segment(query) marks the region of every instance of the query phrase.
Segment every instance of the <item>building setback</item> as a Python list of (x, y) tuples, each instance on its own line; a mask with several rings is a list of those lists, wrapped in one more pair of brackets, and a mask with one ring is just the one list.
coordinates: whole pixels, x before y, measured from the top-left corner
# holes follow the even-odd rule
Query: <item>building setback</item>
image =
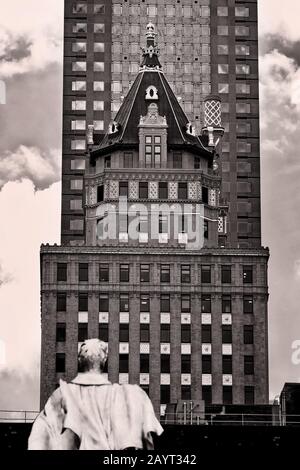
[(83, 198), (83, 177), (85, 165), (85, 134), (88, 125), (95, 125), (95, 140), (100, 141), (110, 121), (115, 115), (134, 80), (139, 69), (140, 59), (140, 48), (144, 45), (143, 33), (149, 20), (156, 25), (161, 51), (161, 59), (167, 79), (191, 122), (195, 123), (197, 134), (201, 130), (203, 123), (203, 99), (210, 94), (219, 94), (222, 99), (223, 122), (225, 133), (222, 144), (223, 161), (222, 166), (222, 194), (229, 204), (228, 231), (227, 245), (231, 247), (257, 248), (261, 245), (260, 171), (257, 18), (257, 0), (246, 1), (234, 0), (170, 0), (166, 1), (156, 0), (100, 0), (65, 0), (63, 141), (62, 178), (62, 245), (81, 245), (85, 243), (84, 203)]
[(158, 415), (164, 413), (166, 404), (185, 400), (204, 401), (208, 404), (263, 404), (268, 402), (267, 277), (268, 250), (258, 246), (239, 248), (230, 242), (230, 217), (222, 189), (222, 160), (218, 158), (217, 140), (223, 135), (219, 97), (211, 96), (204, 100), (203, 126), (201, 135), (185, 112), (169, 84), (160, 62), (154, 25), (147, 24), (147, 42), (139, 70), (119, 110), (107, 126), (105, 135), (100, 138), (92, 126), (87, 127), (87, 150), (86, 167), (82, 188), (84, 192), (84, 242), (59, 246), (43, 246), (41, 250), (42, 280), (42, 350), (41, 401), (42, 405), (63, 376), (71, 380), (76, 373), (78, 344), (89, 337), (99, 337), (109, 342), (108, 378), (113, 382), (139, 383), (149, 394)]

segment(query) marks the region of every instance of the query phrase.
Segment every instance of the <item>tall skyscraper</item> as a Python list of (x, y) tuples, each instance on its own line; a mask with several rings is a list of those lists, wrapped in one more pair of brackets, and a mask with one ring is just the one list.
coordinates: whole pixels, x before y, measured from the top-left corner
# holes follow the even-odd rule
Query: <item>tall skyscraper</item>
[[(258, 119), (245, 119), (246, 113), (236, 112), (258, 109), (258, 99), (254, 92), (257, 80), (250, 84), (236, 75), (239, 65), (254, 74), (257, 58), (248, 62), (246, 52), (257, 46), (248, 39), (256, 31), (255, 2), (211, 1), (193, 2), (66, 2), (62, 246), (43, 246), (41, 252), (42, 294), (42, 349), (41, 404), (63, 376), (71, 380), (76, 373), (78, 344), (89, 337), (100, 337), (109, 342), (108, 376), (112, 382), (139, 383), (150, 395), (157, 413), (163, 414), (166, 405), (183, 399), (218, 404), (268, 403), (268, 334), (267, 305), (268, 300), (267, 267), (269, 252), (260, 246), (260, 232), (255, 236), (253, 219), (259, 221), (259, 162), (251, 132), (258, 130)], [(251, 99), (240, 99), (236, 92), (242, 85), (254, 93)], [(222, 97), (225, 134), (222, 125), (220, 100), (215, 91)], [(246, 224), (250, 231), (237, 232), (238, 224)], [(250, 32), (247, 40), (240, 43), (242, 30)], [(258, 185), (256, 213), (254, 179)], [(238, 222), (236, 207), (240, 207), (242, 222)], [(244, 143), (249, 152), (236, 152)], [(236, 55), (243, 49), (245, 53), (242, 62)], [(237, 133), (240, 125), (250, 132)], [(223, 134), (223, 153), (218, 141)]]
[(88, 125), (95, 125), (95, 141), (100, 141), (111, 119), (115, 115), (134, 80), (139, 69), (141, 48), (143, 44), (146, 25), (150, 21), (156, 26), (161, 50), (161, 59), (166, 77), (185, 112), (199, 134), (203, 123), (203, 99), (209, 94), (219, 94), (222, 99), (223, 122), (225, 131), (222, 147), (222, 194), (229, 204), (228, 231), (227, 246), (246, 248), (261, 246), (260, 198), (259, 119), (258, 78), (257, 0), (246, 1), (234, 0), (139, 0), (124, 1), (118, 0), (65, 0), (64, 99), (62, 221), (62, 244), (84, 245), (85, 235), (83, 184), (83, 176), (85, 165), (85, 134)]

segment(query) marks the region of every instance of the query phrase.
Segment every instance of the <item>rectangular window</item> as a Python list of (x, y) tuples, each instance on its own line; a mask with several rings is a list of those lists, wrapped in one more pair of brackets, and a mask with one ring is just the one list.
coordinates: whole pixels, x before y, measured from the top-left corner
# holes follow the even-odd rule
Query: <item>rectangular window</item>
[(243, 300), (243, 313), (246, 314), (253, 314), (253, 296), (251, 295), (244, 295)]
[(100, 294), (99, 301), (99, 312), (109, 312), (109, 295), (107, 294)]
[(244, 325), (244, 344), (247, 345), (251, 344), (250, 345), (254, 344), (254, 329), (252, 325)]
[(70, 230), (73, 231), (82, 231), (84, 227), (84, 220), (80, 219), (73, 219), (75, 220), (70, 220)]
[(99, 267), (99, 280), (101, 283), (104, 282), (109, 282), (109, 264), (100, 264)]
[(105, 49), (105, 46), (103, 42), (94, 42), (94, 52), (97, 53), (103, 53)]
[(173, 157), (173, 168), (176, 169), (182, 169), (182, 154), (178, 152), (174, 152)]
[(188, 294), (184, 294), (182, 295), (181, 296), (181, 312), (184, 313), (189, 313), (191, 310), (191, 302), (190, 295)]
[(210, 355), (203, 355), (202, 358), (202, 374), (211, 374), (212, 372), (212, 359)]
[(161, 385), (160, 390), (160, 398), (161, 404), (169, 404), (170, 402), (170, 385)]
[(181, 373), (184, 374), (190, 374), (191, 372), (191, 355), (189, 354), (187, 355), (181, 355)]
[(164, 313), (169, 313), (170, 311), (170, 295), (168, 294), (161, 294), (160, 301), (160, 311)]
[(245, 402), (246, 405), (253, 405), (255, 402), (255, 390), (253, 386), (246, 386), (244, 390)]
[(86, 341), (88, 338), (88, 324), (86, 323), (79, 323), (78, 326), (78, 342), (81, 342), (79, 343)]
[(150, 341), (150, 325), (148, 324), (140, 324), (140, 342), (143, 343), (149, 343)]
[(148, 199), (148, 182), (140, 182), (139, 185), (139, 198), (142, 199)]
[(201, 297), (201, 309), (202, 313), (211, 313), (211, 295), (209, 294), (203, 294)]
[(150, 369), (150, 356), (147, 354), (141, 354), (140, 357), (140, 373), (149, 373)]
[(249, 36), (250, 32), (250, 28), (248, 26), (238, 25), (236, 26), (235, 27), (235, 35), (238, 36)]
[(194, 169), (195, 169), (199, 170), (201, 167), (201, 161), (200, 157), (194, 157)]
[(182, 385), (181, 388), (181, 396), (182, 400), (186, 400), (190, 401), (191, 399), (191, 386), (187, 385)]
[(88, 294), (84, 293), (80, 293), (78, 297), (78, 311), (81, 312), (88, 312)]
[(86, 81), (72, 81), (72, 91), (86, 91)]
[(121, 323), (119, 326), (119, 342), (128, 343), (129, 341), (129, 324)]
[(235, 7), (235, 16), (238, 17), (249, 17), (249, 9), (248, 7), (240, 6), (239, 7)]
[(127, 264), (121, 264), (120, 267), (120, 282), (124, 282), (128, 283), (130, 279), (130, 266)]
[(251, 266), (243, 266), (243, 283), (246, 284), (252, 284), (253, 282), (253, 267)]
[(140, 312), (150, 312), (150, 298), (149, 294), (145, 294), (140, 296)]
[(236, 110), (237, 114), (250, 114), (251, 112), (251, 104), (249, 103), (241, 103), (241, 102), (236, 104)]
[(224, 44), (219, 44), (217, 50), (219, 55), (228, 55), (229, 51), (229, 49), (228, 45)]
[(56, 353), (56, 373), (65, 373), (65, 354), (63, 353)]
[(218, 93), (223, 94), (228, 94), (229, 92), (229, 84), (227, 83), (219, 83), (218, 86)]
[(67, 263), (57, 263), (57, 282), (67, 282)]
[(231, 308), (232, 310), (231, 303), (231, 295), (222, 295), (222, 312), (225, 313), (231, 313)]
[(84, 140), (72, 140), (71, 143), (71, 150), (77, 151), (81, 150), (79, 151), (85, 150), (86, 146), (86, 141)]
[(142, 264), (141, 266), (140, 264), (140, 282), (143, 283), (149, 283), (150, 281), (150, 265), (146, 264)]
[(100, 203), (98, 202), (103, 202), (104, 200), (104, 185), (101, 185), (97, 187), (97, 202)]
[(99, 339), (105, 342), (108, 342), (109, 340), (109, 325), (107, 324), (99, 324)]
[(228, 74), (229, 72), (229, 65), (227, 64), (218, 64), (218, 74)]
[(222, 325), (222, 344), (232, 344), (232, 326), (230, 325)]
[(131, 152), (124, 152), (124, 160), (123, 164), (124, 168), (133, 168), (133, 153)]
[(57, 312), (66, 312), (66, 306), (67, 298), (66, 293), (58, 293), (57, 296), (56, 306)]
[(75, 72), (86, 72), (87, 68), (87, 63), (84, 61), (75, 61), (77, 62), (72, 62), (72, 71)]
[(129, 355), (127, 354), (120, 354), (119, 357), (119, 373), (128, 373), (129, 371)]
[(191, 343), (191, 325), (187, 324), (182, 324), (181, 327), (181, 343)]
[(57, 323), (56, 328), (56, 342), (60, 343), (66, 341), (66, 324), (64, 323)]
[(168, 215), (159, 214), (159, 234), (167, 234), (168, 232)]
[(149, 17), (153, 17), (157, 16), (157, 7), (155, 6), (148, 6), (147, 9), (147, 14)]
[(229, 32), (229, 30), (228, 26), (222, 25), (220, 26), (218, 26), (217, 30), (218, 36), (228, 36)]
[(226, 405), (232, 404), (233, 399), (232, 394), (232, 387), (230, 386), (223, 386), (223, 404)]
[(201, 266), (201, 283), (207, 283), (207, 284), (211, 283), (211, 266), (203, 266), (205, 265)]
[(246, 355), (248, 356), (244, 356), (244, 374), (247, 375), (254, 375), (254, 357), (249, 355), (250, 356)]
[(88, 282), (89, 278), (89, 267), (88, 263), (80, 263), (79, 266), (79, 282)]
[(106, 156), (104, 160), (104, 165), (105, 169), (110, 169), (111, 167), (111, 156)]
[(76, 33), (86, 34), (87, 32), (87, 23), (77, 23), (73, 25), (73, 33), (78, 34)]
[(119, 195), (120, 197), (124, 197), (128, 198), (128, 182), (119, 182)]
[(161, 265), (160, 270), (160, 282), (163, 283), (170, 283), (170, 265)]
[(94, 26), (94, 33), (97, 34), (104, 34), (105, 32), (105, 27), (104, 23), (95, 23)]
[(159, 182), (159, 199), (168, 199), (168, 183), (166, 182)]
[(238, 55), (249, 56), (250, 54), (250, 46), (246, 45), (238, 44), (235, 47), (235, 54)]
[(97, 92), (103, 92), (105, 88), (104, 81), (94, 81), (93, 86), (94, 91)]
[(93, 107), (94, 111), (104, 111), (104, 101), (94, 101), (93, 103)]
[(77, 53), (83, 52), (81, 53), (86, 53), (87, 49), (87, 43), (85, 42), (74, 42), (72, 45), (72, 52)]
[(94, 131), (103, 131), (104, 129), (104, 121), (102, 120), (95, 120), (93, 121), (94, 127)]
[(232, 277), (231, 272), (232, 270), (230, 265), (223, 265), (225, 266), (221, 266), (221, 281), (223, 285), (225, 283), (230, 284), (232, 281)]
[(217, 16), (222, 17), (227, 17), (228, 15), (228, 7), (224, 6), (221, 6), (217, 7)]
[(250, 85), (245, 83), (237, 83), (236, 86), (236, 93), (239, 94), (250, 94), (251, 90)]
[(204, 400), (205, 404), (208, 405), (212, 403), (212, 387), (210, 386), (202, 386), (202, 400)]
[(72, 120), (71, 123), (71, 130), (74, 131), (86, 130), (86, 121), (84, 120)]
[[(250, 65), (246, 64), (237, 64), (236, 67), (236, 74), (239, 75), (249, 75), (250, 73)], [(250, 93), (250, 88), (249, 91)]]
[(211, 325), (202, 325), (201, 332), (202, 338), (201, 336), (202, 344), (211, 344), (212, 340), (212, 330)]
[(120, 294), (119, 304), (119, 308), (120, 312), (129, 312), (129, 294)]
[(73, 14), (87, 14), (87, 4), (85, 3), (75, 3), (73, 6)]
[(190, 283), (191, 281), (191, 266), (189, 265), (182, 265), (181, 268), (181, 283)]
[(222, 357), (222, 373), (226, 375), (231, 375), (232, 373), (232, 356), (227, 356), (227, 355)]
[(161, 373), (165, 373), (169, 374), (170, 372), (170, 355), (168, 354), (162, 354), (161, 357)]
[(178, 186), (178, 199), (183, 200), (189, 199), (188, 198), (188, 190), (187, 183), (179, 183)]
[(86, 101), (84, 100), (75, 100), (73, 101), (72, 102), (72, 110), (75, 111), (86, 111)]
[(97, 14), (104, 15), (105, 11), (105, 5), (103, 4), (98, 3), (94, 5), (94, 14)]

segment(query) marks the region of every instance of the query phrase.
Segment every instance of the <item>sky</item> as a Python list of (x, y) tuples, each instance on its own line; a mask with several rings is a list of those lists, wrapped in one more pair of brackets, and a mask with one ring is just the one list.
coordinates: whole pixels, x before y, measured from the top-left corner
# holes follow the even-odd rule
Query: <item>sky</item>
[[(23, 0), (9, 0), (2, 9), (0, 19), (0, 291), (0, 410), (37, 410), (39, 406), (40, 308), (39, 279), (39, 249), (41, 243), (60, 243), (60, 182), (61, 146), (63, 0), (26, 0), (26, 9)], [(259, 6), (261, 121), (262, 214), (263, 246), (270, 246), (269, 283), (270, 290), (269, 313), (270, 385), (270, 399), (279, 394), (285, 381), (300, 381), (300, 321), (300, 162), (298, 144), (300, 113), (300, 29), (297, 20), (300, 16), (300, 0), (258, 0)], [(6, 88), (6, 104), (3, 104), (3, 82)]]

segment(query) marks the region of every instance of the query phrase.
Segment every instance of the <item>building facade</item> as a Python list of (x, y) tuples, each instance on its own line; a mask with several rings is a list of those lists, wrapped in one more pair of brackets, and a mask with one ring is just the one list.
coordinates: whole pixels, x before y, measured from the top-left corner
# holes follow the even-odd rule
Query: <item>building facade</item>
[(140, 48), (144, 45), (143, 33), (149, 20), (156, 26), (160, 38), (161, 60), (169, 83), (190, 121), (195, 123), (196, 132), (200, 133), (203, 123), (203, 99), (211, 93), (222, 96), (223, 120), (225, 133), (222, 145), (222, 194), (229, 204), (228, 233), (227, 246), (238, 248), (259, 248), (261, 244), (260, 175), (259, 142), (258, 52), (257, 29), (257, 1), (223, 0), (144, 0), (81, 0), (65, 0), (64, 73), (64, 107), (62, 177), (62, 244), (67, 245), (81, 245), (85, 243), (84, 203), (83, 198), (83, 178), (86, 161), (85, 133), (88, 126), (93, 124), (95, 128), (95, 139), (100, 141), (110, 121), (115, 115), (138, 73), (140, 61)]
[(71, 380), (76, 373), (78, 344), (89, 337), (99, 337), (109, 342), (108, 378), (113, 382), (140, 384), (149, 394), (158, 415), (164, 413), (167, 404), (185, 400), (217, 404), (262, 404), (268, 402), (268, 372), (267, 307), (268, 297), (267, 276), (268, 250), (261, 247), (238, 248), (230, 243), (230, 216), (222, 191), (222, 169), (223, 157), (219, 158), (218, 142), (223, 133), (220, 101), (216, 95), (203, 100), (203, 124), (200, 136), (195, 124), (184, 111), (170, 84), (160, 62), (155, 27), (149, 23), (145, 28), (143, 56), (138, 72), (118, 111), (109, 122), (104, 136), (100, 138), (96, 127), (90, 125), (82, 138), (86, 148), (86, 164), (82, 187), (84, 191), (84, 242), (59, 246), (43, 246), (41, 251), (42, 277), (42, 352), (41, 401), (42, 405), (63, 376)]

